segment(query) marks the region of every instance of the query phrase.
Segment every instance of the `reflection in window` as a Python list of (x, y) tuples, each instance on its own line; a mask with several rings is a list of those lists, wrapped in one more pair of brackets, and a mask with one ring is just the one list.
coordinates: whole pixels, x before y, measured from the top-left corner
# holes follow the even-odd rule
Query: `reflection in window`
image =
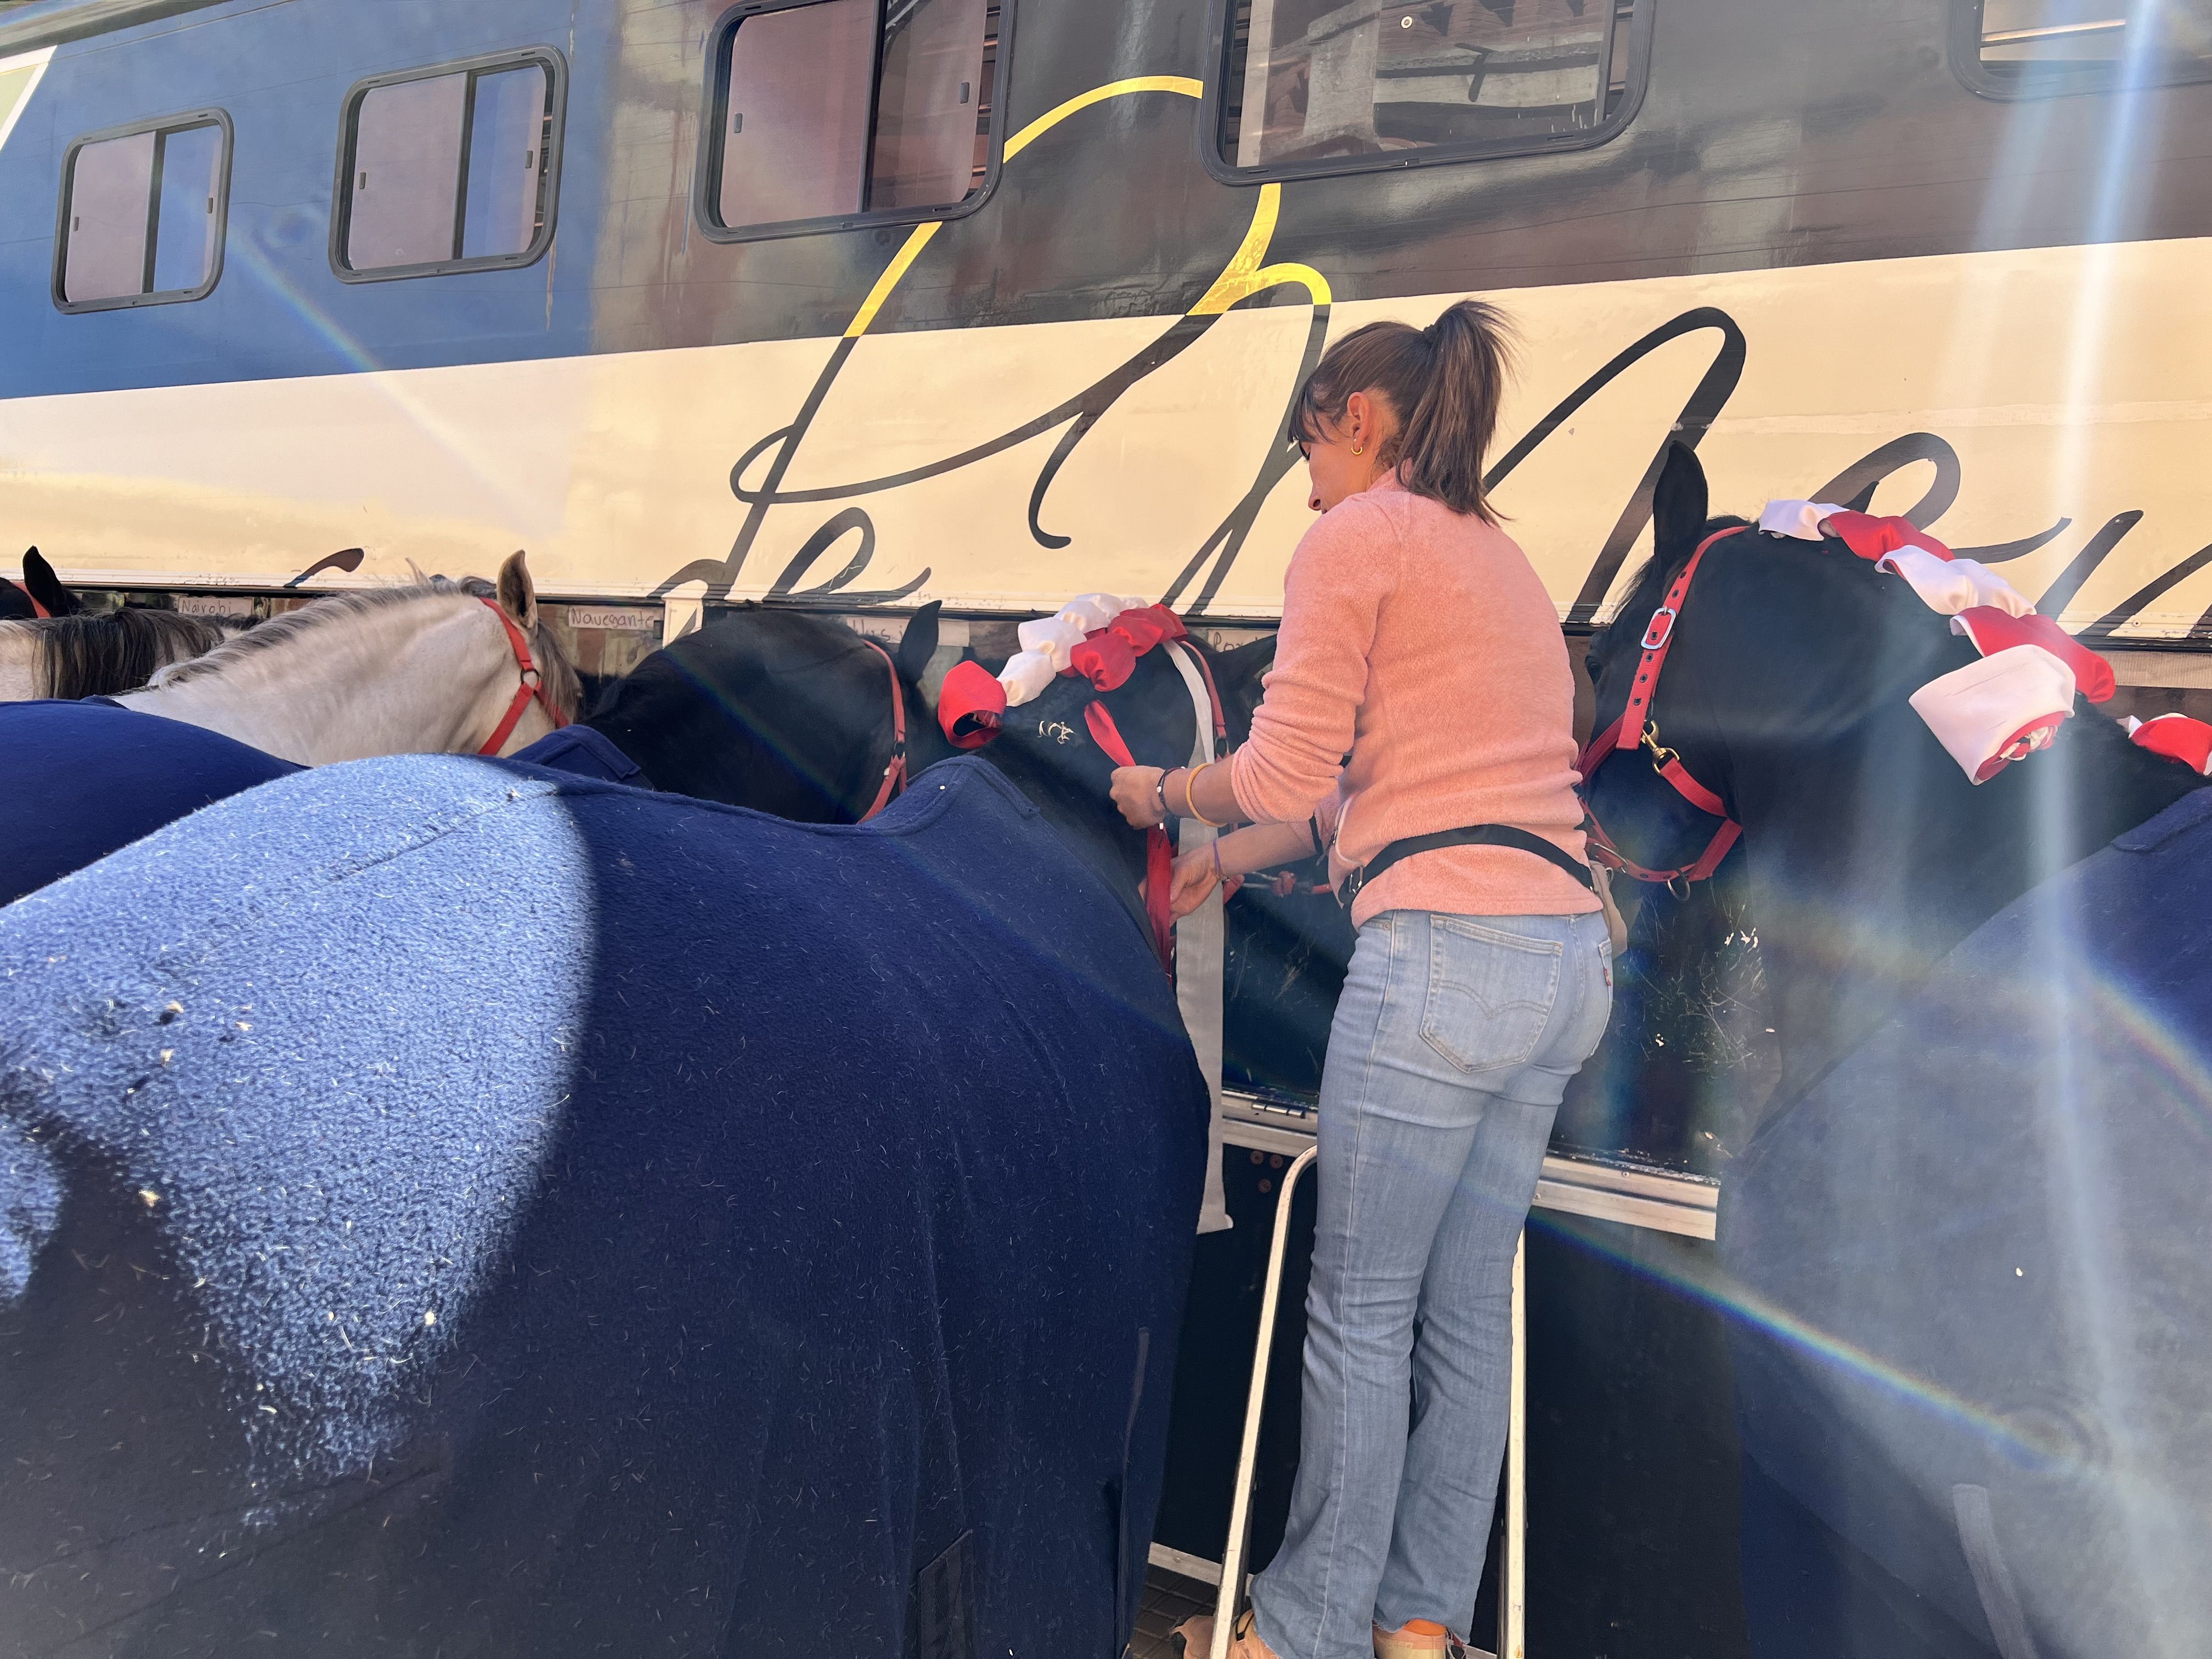
[(2203, 78), (2212, 74), (2212, 0), (1965, 0), (1974, 17), (1979, 68), (1991, 89), (2021, 92), (2085, 90), (2127, 83), (2148, 83)]
[(548, 151), (553, 139), (552, 78), (544, 65), (535, 62), (437, 74), (371, 87), (354, 102), (346, 184), (344, 264), (362, 272), (511, 258), (529, 253), (544, 232), (551, 175)]
[(742, 15), (722, 40), (718, 66), (720, 137), (710, 200), (721, 228), (738, 229), (866, 213), (925, 210), (957, 205), (982, 186), (988, 168), (1000, 6), (991, 0), (885, 0), (879, 26), (878, 0), (817, 0), (809, 3)]
[(159, 128), (82, 144), (71, 157), (64, 186), (67, 204), (59, 289), (64, 304), (74, 305), (194, 295), (208, 285), (217, 267), (225, 137), (221, 125), (208, 121), (171, 128)]
[(1222, 94), (1221, 155), (1237, 168), (1431, 149), (1506, 149), (1586, 134), (1601, 125), (1627, 88), (1627, 34), (1633, 6), (1612, 0), (1416, 0), (1416, 3), (1382, 5), (1363, 0), (1236, 0)]

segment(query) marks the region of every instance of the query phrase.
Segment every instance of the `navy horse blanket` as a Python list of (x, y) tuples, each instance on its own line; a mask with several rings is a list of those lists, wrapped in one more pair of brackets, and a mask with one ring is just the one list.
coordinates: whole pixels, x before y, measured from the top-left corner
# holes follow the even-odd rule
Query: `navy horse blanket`
[(0, 911), (0, 1651), (11, 1655), (1116, 1655), (1130, 1632), (1162, 1472), (1168, 1397), (1206, 1158), (1207, 1097), (1168, 985), (1134, 921), (1029, 803), (981, 761), (947, 763), (869, 825), (812, 826), (508, 763), (414, 756), (336, 765), (278, 779), (199, 811)]
[[(0, 904), (9, 903), (203, 806), (305, 769), (211, 730), (132, 709), (106, 698), (0, 702), (0, 759), (4, 759), (9, 787), (0, 793)], [(513, 757), (538, 765), (650, 787), (640, 768), (609, 740), (587, 726), (570, 726), (535, 742)]]
[(1724, 1261), (1747, 1297), (1736, 1344), (1736, 1387), (1746, 1446), (1765, 1475), (2003, 1659), (2212, 1655), (2212, 789), (2196, 793), (2012, 905), (1960, 945), (1912, 1001), (1806, 1097), (1762, 1127), (1729, 1179), (1720, 1223)]

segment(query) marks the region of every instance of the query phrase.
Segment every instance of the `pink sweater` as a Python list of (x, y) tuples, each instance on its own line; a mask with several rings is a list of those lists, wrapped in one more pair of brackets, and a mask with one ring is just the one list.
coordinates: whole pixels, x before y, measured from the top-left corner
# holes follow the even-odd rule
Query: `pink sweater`
[[(1296, 822), (1317, 813), (1335, 836), (1329, 871), (1335, 883), (1396, 839), (1486, 822), (1527, 829), (1583, 858), (1582, 810), (1574, 791), (1573, 680), (1556, 611), (1524, 554), (1503, 531), (1407, 491), (1392, 477), (1338, 505), (1308, 530), (1289, 564), (1277, 653), (1249, 740), (1233, 757), (1231, 776), (1240, 808), (1255, 822)], [(1355, 925), (1389, 908), (1414, 908), (1473, 915), (1558, 915), (1596, 910), (1596, 899), (1569, 875), (1534, 855), (1511, 848), (1464, 846), (1419, 854), (1395, 865), (1362, 890), (1352, 910)]]

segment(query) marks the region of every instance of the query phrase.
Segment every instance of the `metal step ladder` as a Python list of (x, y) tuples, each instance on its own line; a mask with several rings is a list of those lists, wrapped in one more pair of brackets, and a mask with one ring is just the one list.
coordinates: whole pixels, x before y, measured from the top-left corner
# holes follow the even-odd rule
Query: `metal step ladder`
[[(1245, 1416), (1235, 1476), (1224, 1559), (1218, 1565), (1154, 1543), (1149, 1554), (1152, 1565), (1218, 1586), (1212, 1653), (1185, 1659), (1225, 1659), (1236, 1617), (1243, 1610), (1249, 1588), (1251, 1504), (1267, 1373), (1279, 1310), (1281, 1280), (1287, 1252), (1293, 1195), (1300, 1181), (1317, 1158), (1317, 1147), (1310, 1146), (1297, 1152), (1281, 1179), (1263, 1288)], [(1496, 1650), (1468, 1650), (1469, 1659), (1525, 1659), (1526, 1381), (1525, 1241), (1516, 1249), (1512, 1274), (1510, 1416), (1505, 1464), (1504, 1533)]]

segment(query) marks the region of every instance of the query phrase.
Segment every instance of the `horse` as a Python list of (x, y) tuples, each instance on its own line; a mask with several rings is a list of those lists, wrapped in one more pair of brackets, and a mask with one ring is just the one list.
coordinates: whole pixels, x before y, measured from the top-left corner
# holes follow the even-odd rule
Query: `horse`
[(412, 751), (514, 752), (569, 720), (577, 699), (577, 675), (538, 606), (523, 554), (507, 560), (495, 584), (471, 576), (328, 596), (261, 624), (199, 657), (159, 670), (144, 689), (99, 701), (0, 703), (0, 752), (8, 756), (12, 788), (0, 795), (0, 902), (36, 889), (210, 801), (297, 769), (357, 757)]
[(104, 1653), (227, 1652), (256, 1638), (325, 1651), (1120, 1652), (1130, 1638), (1164, 1462), (1166, 1409), (1205, 1161), (1207, 1101), (1136, 890), (1146, 842), (1113, 811), (1087, 710), (1098, 702), (1141, 760), (1180, 760), (1198, 729), (1178, 676), (1156, 651), (1115, 691), (1061, 680), (984, 752), (933, 766), (865, 825), (820, 825), (488, 759), (414, 756), (310, 769), (219, 802), (0, 912), (0, 1648), (45, 1652), (98, 1627)]
[(113, 699), (123, 708), (206, 727), (300, 766), (403, 752), (507, 752), (526, 746), (574, 717), (579, 694), (575, 671), (538, 606), (525, 555), (518, 551), (503, 562), (496, 580), (429, 578), (416, 583), (331, 594), (259, 624), (205, 655), (157, 672), (144, 689)]
[[(611, 685), (582, 722), (620, 746), (659, 787), (698, 798), (750, 807), (801, 823), (858, 823), (927, 767), (957, 752), (939, 730), (924, 684), (941, 636), (941, 605), (933, 601), (913, 613), (896, 647), (887, 651), (831, 616), (750, 601), (717, 611), (702, 627), (652, 653)], [(1217, 653), (1194, 640), (1214, 680), (1232, 741), (1248, 731), (1260, 673), (1273, 655), (1270, 639)], [(1189, 699), (1159, 681), (1161, 695)]]
[(1656, 484), (1653, 556), (1588, 653), (1600, 731), (1609, 733), (1665, 648), (1646, 726), (1585, 753), (1585, 802), (1622, 863), (1687, 871), (1738, 824), (1780, 1049), (1780, 1080), (1722, 1190), (1719, 1243), (1729, 1280), (1744, 1474), (1743, 1572), (1754, 1651), (1762, 1656), (2192, 1654), (2212, 1650), (2212, 1602), (2200, 1566), (2212, 1534), (2212, 1361), (2207, 1103), (2212, 1097), (2212, 964), (2203, 947), (2212, 817), (2205, 776), (2136, 745), (2113, 720), (2070, 717), (2051, 741), (1976, 785), (1915, 712), (1913, 693), (1981, 659), (1911, 589), (1828, 533), (1812, 544), (1709, 514), (1703, 470), (1676, 445)]
[(35, 546), (24, 553), (22, 586), (0, 580), (0, 702), (106, 696), (142, 687), (159, 668), (202, 654), (229, 637), (224, 624), (161, 610), (129, 606), (107, 613), (88, 613), (79, 598), (64, 586)]
[(655, 651), (610, 685), (582, 722), (618, 745), (659, 787), (700, 799), (752, 808), (799, 823), (853, 823), (879, 810), (921, 770), (955, 752), (938, 731), (921, 684), (939, 641), (940, 606), (932, 602), (912, 616), (896, 647), (888, 652), (832, 617), (751, 602), (714, 613), (701, 628)]
[(159, 609), (127, 605), (114, 611), (0, 622), (0, 702), (110, 696), (143, 687), (162, 668), (204, 655), (233, 636), (220, 623)]

